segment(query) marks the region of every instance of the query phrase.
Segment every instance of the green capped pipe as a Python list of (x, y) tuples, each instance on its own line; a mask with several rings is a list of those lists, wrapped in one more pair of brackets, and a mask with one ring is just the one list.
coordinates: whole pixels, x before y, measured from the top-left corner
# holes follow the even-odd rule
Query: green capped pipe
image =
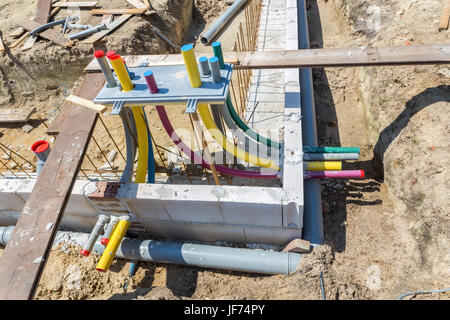
[(229, 96), (228, 96), (226, 101), (228, 109), (233, 120), (239, 128), (243, 130), (248, 136), (257, 141), (268, 146), (268, 147), (281, 149), (281, 145), (279, 142), (271, 140), (260, 135), (245, 124), (239, 116), (236, 111)]
[(319, 147), (303, 146), (303, 152), (306, 153), (356, 153), (360, 154), (360, 148), (356, 147)]
[(218, 42), (214, 42), (212, 45), (214, 56), (218, 58), (219, 59), (219, 63), (220, 69), (224, 69), (225, 67), (222, 48), (221, 46), (221, 42), (217, 41)]

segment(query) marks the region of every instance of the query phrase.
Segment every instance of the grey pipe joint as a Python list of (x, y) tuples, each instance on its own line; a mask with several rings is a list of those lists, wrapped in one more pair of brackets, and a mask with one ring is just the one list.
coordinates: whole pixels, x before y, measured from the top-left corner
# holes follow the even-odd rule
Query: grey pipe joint
[(110, 220), (108, 216), (102, 214), (101, 216), (100, 214), (96, 224), (91, 232), (87, 241), (83, 247), (81, 251), (81, 255), (88, 257), (93, 249), (94, 245), (98, 238), (101, 233), (104, 226)]
[(117, 225), (120, 220), (121, 219), (115, 216), (112, 216), (106, 228), (105, 234), (102, 237), (100, 243), (106, 247), (112, 234)]

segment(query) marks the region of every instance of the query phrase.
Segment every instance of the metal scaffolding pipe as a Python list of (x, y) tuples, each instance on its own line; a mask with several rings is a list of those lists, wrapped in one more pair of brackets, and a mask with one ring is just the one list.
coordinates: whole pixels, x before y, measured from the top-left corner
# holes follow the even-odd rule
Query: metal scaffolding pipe
[(236, 0), (231, 7), (227, 9), (224, 14), (220, 16), (208, 30), (202, 35), (201, 40), (202, 44), (208, 45), (213, 39), (230, 20), (235, 14), (239, 10), (240, 10), (243, 5), (246, 4), (247, 0)]
[[(323, 244), (324, 240), (323, 224), (323, 220), (321, 202), (321, 188), (319, 180), (309, 179), (304, 181), (304, 204), (303, 227), (303, 239), (310, 241), (312, 245)], [(316, 121), (312, 73), (312, 69), (303, 67), (300, 71), (300, 85), (302, 114), (302, 127), (303, 145), (314, 147), (318, 147), (317, 136)], [(299, 44), (299, 49), (310, 49), (308, 25), (305, 0), (297, 0), (297, 5)]]
[[(124, 238), (116, 253), (116, 257), (120, 258), (150, 262), (174, 264), (246, 272), (266, 274), (283, 274), (288, 275), (296, 270), (300, 262), (302, 255), (297, 253), (285, 252), (287, 253), (261, 250), (244, 249), (178, 242), (172, 242)], [(66, 232), (60, 231), (56, 234), (54, 245), (65, 243), (81, 245), (86, 241), (89, 235), (85, 233)], [(1, 244), (6, 245), (10, 238), (14, 227), (0, 227), (0, 238)], [(104, 253), (105, 247), (97, 240), (91, 253), (100, 254)]]

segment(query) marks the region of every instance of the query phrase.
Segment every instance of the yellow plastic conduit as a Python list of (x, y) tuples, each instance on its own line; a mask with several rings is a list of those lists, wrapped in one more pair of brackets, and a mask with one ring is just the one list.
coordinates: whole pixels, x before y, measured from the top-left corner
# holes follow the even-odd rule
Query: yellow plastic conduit
[(138, 162), (136, 175), (135, 182), (138, 183), (145, 183), (146, 175), (148, 164), (148, 137), (145, 120), (143, 116), (141, 107), (133, 106), (135, 107), (131, 107), (133, 114), (135, 120), (138, 138)]
[(280, 170), (279, 166), (273, 161), (269, 159), (259, 157), (251, 154), (237, 147), (226, 139), (219, 130), (215, 124), (213, 120), (209, 110), (208, 105), (199, 104), (198, 107), (199, 112), (204, 123), (208, 130), (215, 140), (217, 142), (228, 152), (234, 155), (238, 158), (245, 161), (262, 167)]
[(109, 241), (107, 246), (104, 251), (95, 269), (102, 272), (106, 272), (109, 268), (124, 237), (130, 224), (130, 221), (124, 219), (120, 220), (112, 234)]
[(313, 171), (329, 171), (329, 170), (333, 171), (342, 170), (342, 162), (336, 161), (325, 161), (321, 162), (319, 161), (317, 162), (307, 162), (306, 165), (306, 170)]

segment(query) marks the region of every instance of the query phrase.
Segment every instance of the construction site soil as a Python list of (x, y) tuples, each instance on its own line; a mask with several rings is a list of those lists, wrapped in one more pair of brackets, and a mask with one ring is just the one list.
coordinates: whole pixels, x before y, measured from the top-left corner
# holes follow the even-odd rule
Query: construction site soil
[[(326, 299), (393, 299), (407, 291), (448, 288), (450, 276), (450, 227), (448, 170), (450, 166), (449, 143), (450, 69), (446, 66), (430, 66), (335, 68), (313, 69), (319, 143), (323, 146), (361, 146), (360, 162), (347, 164), (347, 169), (365, 169), (365, 180), (335, 181), (322, 181), (322, 191), (324, 216), (325, 244), (304, 256), (296, 272), (288, 276), (269, 276), (150, 263), (139, 263), (135, 276), (128, 278), (128, 261), (116, 259), (110, 271), (105, 274), (94, 270), (99, 257), (81, 258), (79, 248), (64, 246), (53, 249), (46, 266), (34, 299), (321, 299), (319, 274), (323, 272)], [(446, 0), (307, 0), (311, 44), (313, 48), (405, 45), (449, 43), (450, 31), (438, 32), (439, 19)], [(0, 108), (37, 107), (36, 117), (46, 118), (52, 104), (61, 93), (61, 82), (71, 87), (79, 80), (87, 63), (91, 58), (93, 48), (77, 43), (70, 49), (64, 49), (41, 39), (28, 52), (13, 48), (0, 58)], [(122, 54), (153, 54), (169, 52), (169, 46), (148, 29), (150, 24), (157, 27), (176, 44), (191, 42), (227, 8), (231, 1), (180, 1), (160, 0), (151, 2), (157, 13), (147, 16), (136, 16), (108, 37), (99, 47), (112, 48)], [(6, 44), (15, 41), (7, 35), (18, 26), (13, 23), (21, 18), (31, 18), (35, 9), (35, 1), (14, 1), (4, 0), (0, 6), (0, 29)], [(19, 126), (0, 127), (0, 142), (23, 151), (39, 137), (45, 137), (45, 126), (37, 120), (31, 133), (24, 134)], [(406, 299), (450, 299), (449, 292), (411, 296)], [(173, 110), (174, 125), (186, 123), (181, 110)], [(118, 0), (98, 1), (108, 3), (108, 7), (127, 7), (127, 2)], [(111, 130), (121, 130), (120, 124), (107, 120)], [(226, 50), (231, 48), (234, 33), (230, 31), (230, 43), (225, 38)], [(168, 143), (168, 138), (161, 134), (156, 138)], [(151, 127), (160, 128), (161, 124), (151, 121)], [(193, 6), (192, 16), (186, 13), (187, 8)]]

